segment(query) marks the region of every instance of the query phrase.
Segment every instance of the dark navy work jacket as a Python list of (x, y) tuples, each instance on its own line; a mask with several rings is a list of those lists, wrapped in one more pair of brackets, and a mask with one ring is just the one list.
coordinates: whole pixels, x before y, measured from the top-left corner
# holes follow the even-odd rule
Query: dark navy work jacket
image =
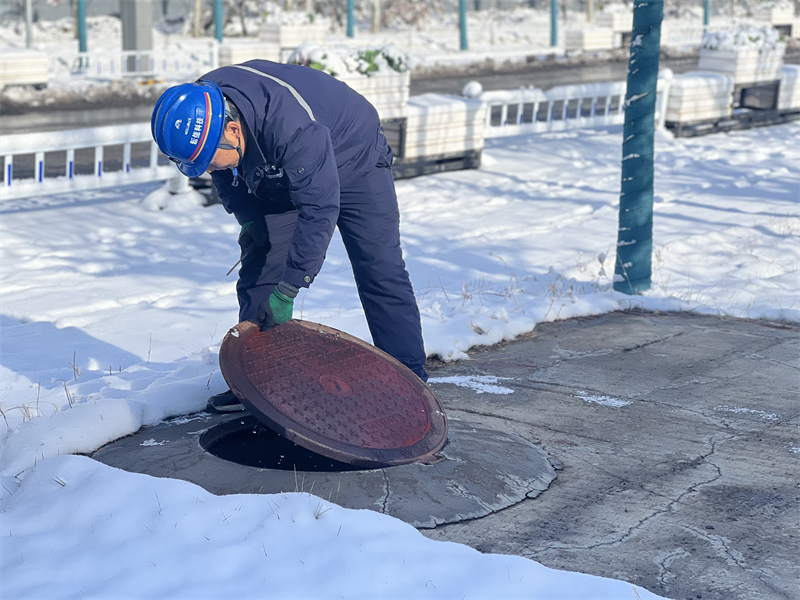
[(391, 165), (392, 156), (380, 127), (377, 112), (367, 100), (343, 83), (323, 72), (307, 67), (254, 60), (239, 65), (222, 67), (203, 76), (203, 80), (215, 82), (240, 111), (246, 134), (245, 153), (238, 169), (239, 183), (234, 187), (232, 170), (216, 171), (212, 176), (225, 209), (234, 214), (242, 225), (275, 211), (271, 204), (286, 203), (287, 197), (300, 213), (288, 256), (284, 281), (299, 287), (308, 287), (321, 268), (339, 213), (340, 191), (352, 186), (373, 167)]

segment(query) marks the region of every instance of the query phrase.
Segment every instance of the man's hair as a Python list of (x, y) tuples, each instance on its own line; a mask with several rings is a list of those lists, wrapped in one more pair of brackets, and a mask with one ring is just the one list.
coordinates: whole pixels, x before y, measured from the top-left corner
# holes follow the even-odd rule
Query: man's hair
[(238, 109), (235, 105), (229, 98), (225, 97), (225, 124), (226, 124), (232, 121), (241, 121), (241, 115)]

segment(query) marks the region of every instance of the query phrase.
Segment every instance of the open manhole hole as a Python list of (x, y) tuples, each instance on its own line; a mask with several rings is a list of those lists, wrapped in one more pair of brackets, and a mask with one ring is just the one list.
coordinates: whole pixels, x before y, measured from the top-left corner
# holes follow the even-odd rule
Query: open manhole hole
[(200, 444), (204, 450), (221, 459), (242, 465), (267, 469), (318, 472), (339, 472), (369, 469), (352, 465), (324, 456), (295, 443), (266, 426), (251, 414), (213, 426), (200, 436)]

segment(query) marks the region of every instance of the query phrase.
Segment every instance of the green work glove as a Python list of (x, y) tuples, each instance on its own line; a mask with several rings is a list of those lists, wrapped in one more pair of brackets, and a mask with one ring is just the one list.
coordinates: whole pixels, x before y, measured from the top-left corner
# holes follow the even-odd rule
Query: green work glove
[(258, 310), (257, 317), (258, 323), (262, 331), (266, 331), (291, 319), (293, 312), (293, 302), (299, 290), (294, 286), (285, 282), (281, 282), (273, 291), (271, 295), (261, 303)]

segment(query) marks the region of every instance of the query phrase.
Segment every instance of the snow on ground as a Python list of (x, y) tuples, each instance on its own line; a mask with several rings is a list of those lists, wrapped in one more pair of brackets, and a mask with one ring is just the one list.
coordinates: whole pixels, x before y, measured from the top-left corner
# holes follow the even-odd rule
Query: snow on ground
[[(635, 598), (628, 584), (549, 570), (521, 558), (481, 554), (457, 545), (433, 544), (402, 523), (370, 512), (345, 510), (304, 495), (214, 497), (187, 483), (127, 474), (69, 454), (87, 453), (146, 424), (203, 409), (208, 395), (226, 389), (217, 366), (218, 344), (237, 318), (234, 276), (224, 276), (238, 258), (237, 224), (220, 206), (200, 208), (187, 201), (159, 210), (144, 198), (157, 184), (0, 203), (0, 365), (2, 476), (2, 590), (7, 597), (196, 597), (271, 594), (275, 596), (516, 597)], [(480, 170), (448, 173), (398, 182), (404, 252), (421, 310), (427, 352), (448, 360), (465, 359), (468, 348), (512, 338), (542, 322), (636, 307), (652, 310), (685, 310), (747, 318), (800, 322), (800, 124), (678, 140), (661, 131), (657, 139), (653, 288), (643, 296), (629, 297), (611, 291), (616, 240), (621, 127), (489, 140)], [(297, 298), (295, 316), (329, 325), (370, 340), (342, 242), (336, 236), (319, 278)], [(441, 382), (474, 385), (500, 382)]]

